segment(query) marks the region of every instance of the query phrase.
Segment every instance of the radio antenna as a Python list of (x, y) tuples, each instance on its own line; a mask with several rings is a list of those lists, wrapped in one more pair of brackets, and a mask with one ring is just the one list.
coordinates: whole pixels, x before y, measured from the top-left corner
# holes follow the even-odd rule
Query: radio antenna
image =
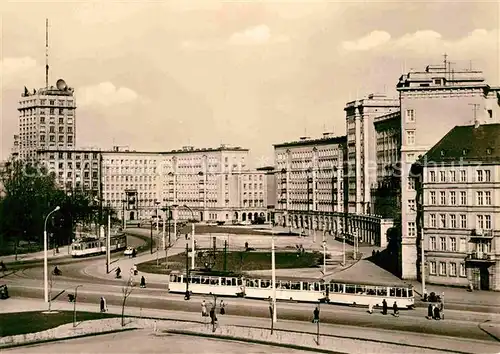
[(45, 53), (46, 64), (45, 67), (45, 87), (48, 88), (49, 71), (48, 56), (48, 51), (49, 47), (48, 40), (49, 40), (48, 29), (49, 25), (48, 18), (46, 20), (46, 34)]

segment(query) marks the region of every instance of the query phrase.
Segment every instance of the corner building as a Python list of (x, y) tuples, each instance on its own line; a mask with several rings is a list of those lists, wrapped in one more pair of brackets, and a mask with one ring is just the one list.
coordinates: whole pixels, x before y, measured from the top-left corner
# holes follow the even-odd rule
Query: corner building
[(500, 124), (474, 125), (476, 126), (456, 126), (426, 153), (421, 160), (423, 168), (422, 183), (416, 188), (421, 196), (417, 208), (418, 228), (417, 232), (423, 236), (424, 240), (423, 244), (426, 264), (425, 277), (427, 281), (434, 284), (464, 286), (472, 284), (475, 289), (500, 291)]

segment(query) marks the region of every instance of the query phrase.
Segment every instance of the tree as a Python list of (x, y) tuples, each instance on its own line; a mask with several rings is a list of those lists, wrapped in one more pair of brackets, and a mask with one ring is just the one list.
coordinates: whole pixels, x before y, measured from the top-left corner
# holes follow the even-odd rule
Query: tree
[(134, 289), (135, 285), (134, 278), (132, 274), (130, 274), (129, 278), (122, 288), (122, 297), (123, 295), (122, 302), (121, 325), (125, 327), (124, 311), (127, 298), (129, 297)]

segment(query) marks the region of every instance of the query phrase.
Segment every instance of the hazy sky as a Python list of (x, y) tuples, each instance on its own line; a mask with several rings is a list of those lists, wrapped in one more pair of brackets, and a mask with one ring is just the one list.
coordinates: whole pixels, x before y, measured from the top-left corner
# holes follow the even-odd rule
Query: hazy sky
[(499, 2), (380, 1), (368, 2), (340, 1), (220, 2), (208, 0), (150, 1), (84, 1), (18, 2), (0, 0), (1, 31), (0, 74), (1, 133), (0, 158), (6, 158), (10, 152), (13, 134), (17, 133), (17, 103), (25, 85), (32, 89), (44, 86), (45, 18), (50, 20), (50, 83), (62, 78), (76, 90), (77, 112), (77, 146), (109, 148), (113, 145), (128, 145), (131, 149), (161, 151), (192, 145), (199, 147), (216, 146), (223, 143), (251, 148), (254, 164), (272, 163), (272, 144), (293, 140), (303, 135), (318, 136), (326, 130), (342, 136), (345, 132), (344, 103), (371, 92), (396, 93), (394, 88), (403, 69), (421, 69), (427, 64), (443, 62), (442, 53), (447, 52), (455, 67), (469, 67), (471, 59), (474, 68), (482, 69), (491, 85), (499, 85)]

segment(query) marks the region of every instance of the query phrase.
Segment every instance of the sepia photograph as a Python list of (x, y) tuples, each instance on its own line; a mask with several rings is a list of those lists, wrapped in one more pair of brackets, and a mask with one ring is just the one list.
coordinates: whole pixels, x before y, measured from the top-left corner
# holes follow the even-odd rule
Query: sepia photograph
[(0, 0), (0, 351), (11, 354), (78, 353), (295, 353), (500, 354), (500, 0), (78, 0)]

